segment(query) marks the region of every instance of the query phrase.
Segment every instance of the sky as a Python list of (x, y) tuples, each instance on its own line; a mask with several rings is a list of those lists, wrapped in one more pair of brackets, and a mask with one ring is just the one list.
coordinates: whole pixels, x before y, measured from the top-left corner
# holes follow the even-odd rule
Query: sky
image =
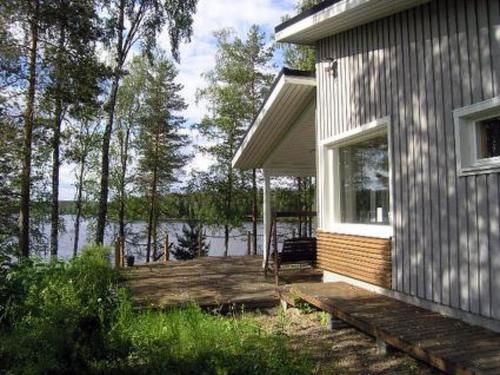
[[(274, 27), (280, 23), (283, 16), (287, 14), (293, 14), (294, 0), (199, 0), (197, 12), (194, 17), (192, 43), (181, 45), (181, 62), (177, 67), (179, 71), (178, 81), (184, 85), (182, 94), (188, 106), (183, 115), (187, 120), (186, 129), (189, 129), (189, 125), (200, 121), (206, 111), (206, 107), (204, 103), (195, 104), (195, 95), (197, 88), (203, 87), (204, 83), (201, 74), (211, 69), (214, 65), (214, 59), (216, 48), (213, 32), (222, 28), (232, 28), (239, 36), (243, 38), (252, 24), (258, 24), (271, 39)], [(72, 200), (74, 196), (74, 174), (72, 165), (62, 165), (61, 170), (60, 200)], [(210, 165), (210, 158), (198, 153), (186, 168), (187, 172), (193, 169), (204, 170)], [(158, 45), (169, 52), (168, 36), (165, 30), (159, 37)], [(187, 130), (194, 143), (200, 143), (204, 142), (195, 131)], [(281, 65), (280, 57), (278, 52), (275, 62), (278, 71)]]

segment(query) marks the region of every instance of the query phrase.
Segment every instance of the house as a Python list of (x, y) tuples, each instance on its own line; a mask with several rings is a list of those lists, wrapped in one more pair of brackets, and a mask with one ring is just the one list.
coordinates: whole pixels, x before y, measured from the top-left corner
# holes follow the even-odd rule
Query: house
[(265, 178), (264, 219), (267, 237), (270, 223), (270, 178), (274, 176), (316, 176), (318, 267), (324, 270), (324, 281), (342, 281), (499, 331), (500, 329), (500, 2), (496, 0), (328, 0), (276, 27), (276, 41), (316, 46), (317, 51), (316, 75), (284, 69), (277, 79), (268, 98), (233, 159), (233, 166), (244, 169), (262, 168)]

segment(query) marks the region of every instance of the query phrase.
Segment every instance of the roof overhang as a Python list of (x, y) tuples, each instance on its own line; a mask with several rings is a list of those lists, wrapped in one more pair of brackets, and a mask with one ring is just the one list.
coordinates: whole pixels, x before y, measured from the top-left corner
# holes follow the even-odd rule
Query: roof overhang
[(277, 78), (268, 97), (262, 106), (255, 120), (248, 130), (232, 161), (233, 167), (245, 170), (260, 169), (274, 170), (281, 175), (315, 175), (315, 159), (314, 146), (315, 142), (314, 131), (316, 81), (311, 73), (284, 69)]
[(326, 0), (314, 7), (282, 23), (275, 28), (275, 37), (277, 42), (285, 42), (310, 45), (321, 39), (372, 21), (400, 12), (409, 8), (429, 2), (431, 0)]

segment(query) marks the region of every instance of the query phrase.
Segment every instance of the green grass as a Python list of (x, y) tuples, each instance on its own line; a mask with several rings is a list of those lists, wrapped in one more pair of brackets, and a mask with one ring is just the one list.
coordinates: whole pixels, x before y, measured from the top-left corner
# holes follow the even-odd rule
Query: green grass
[(290, 353), (286, 335), (265, 333), (250, 315), (224, 316), (205, 312), (195, 306), (164, 311), (139, 311), (134, 309), (127, 289), (121, 286), (118, 274), (110, 267), (106, 250), (98, 247), (88, 247), (79, 258), (69, 262), (48, 264), (32, 261), (16, 266), (0, 276), (0, 374), (76, 373), (241, 374), (310, 374), (311, 363), (307, 358)]

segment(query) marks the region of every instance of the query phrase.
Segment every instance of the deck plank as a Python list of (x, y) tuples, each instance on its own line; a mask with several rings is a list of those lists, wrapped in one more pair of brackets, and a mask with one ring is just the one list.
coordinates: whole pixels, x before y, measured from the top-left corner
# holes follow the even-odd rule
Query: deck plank
[[(245, 257), (210, 257), (189, 261), (173, 261), (167, 264), (160, 264), (142, 265), (124, 269), (120, 272), (132, 294), (132, 298), (137, 305), (161, 308), (185, 305), (189, 303), (194, 303), (207, 308), (233, 308), (238, 305), (247, 308), (262, 308), (276, 306), (280, 303), (273, 275), (265, 276), (262, 269), (262, 261), (260, 257), (247, 256)], [(309, 267), (299, 269), (283, 269), (280, 273), (281, 283), (321, 281), (321, 271)]]
[(500, 334), (414, 306), (401, 301), (364, 290), (342, 282), (333, 282), (329, 283), (295, 283), (284, 291), (304, 300), (348, 323), (366, 333), (383, 340), (388, 344), (412, 355), (449, 374), (467, 374), (500, 373)]

